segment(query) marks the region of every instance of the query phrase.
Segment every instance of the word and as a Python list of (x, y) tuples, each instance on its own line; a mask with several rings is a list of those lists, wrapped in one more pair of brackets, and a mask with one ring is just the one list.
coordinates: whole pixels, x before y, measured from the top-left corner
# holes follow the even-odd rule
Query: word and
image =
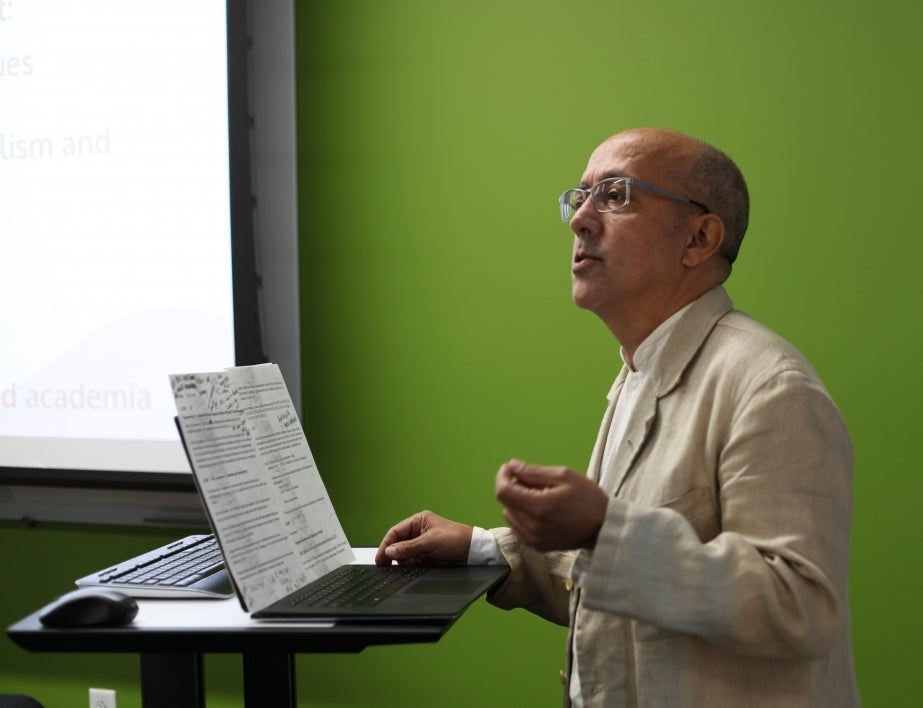
[(0, 161), (49, 159), (57, 157), (72, 157), (109, 154), (111, 148), (110, 131), (106, 130), (96, 135), (66, 136), (57, 142), (49, 137), (22, 137), (12, 133), (0, 133)]

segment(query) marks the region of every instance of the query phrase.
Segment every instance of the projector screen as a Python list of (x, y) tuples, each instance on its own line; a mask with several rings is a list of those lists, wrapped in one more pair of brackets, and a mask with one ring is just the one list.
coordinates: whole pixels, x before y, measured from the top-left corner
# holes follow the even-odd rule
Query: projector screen
[(188, 466), (176, 433), (168, 374), (211, 370), (266, 360), (254, 225), (248, 8), (243, 0), (76, 2), (69, 0), (3, 0), (0, 5), (0, 226), (4, 265), (0, 288), (0, 466), (19, 483), (41, 480), (86, 487), (113, 479), (177, 480), (178, 487), (193, 489)]

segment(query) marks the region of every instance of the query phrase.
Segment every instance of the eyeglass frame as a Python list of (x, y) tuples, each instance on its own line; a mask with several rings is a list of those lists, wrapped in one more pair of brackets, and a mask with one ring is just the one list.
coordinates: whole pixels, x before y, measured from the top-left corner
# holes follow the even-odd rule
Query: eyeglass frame
[[(569, 200), (565, 200), (566, 196), (573, 193), (580, 193), (587, 196), (598, 213), (609, 213), (623, 209), (630, 203), (630, 192), (632, 186), (637, 186), (678, 201), (695, 205), (705, 210), (706, 214), (714, 213), (707, 205), (692, 199), (680, 195), (632, 177), (624, 176), (617, 176), (603, 179), (587, 188), (574, 188), (566, 190), (559, 196), (558, 200), (562, 221), (569, 224), (580, 207), (574, 210)], [(593, 194), (601, 184), (623, 182), (627, 185), (626, 198), (624, 203), (612, 209), (602, 209)], [(564, 208), (573, 209), (573, 213), (570, 218), (565, 218)]]

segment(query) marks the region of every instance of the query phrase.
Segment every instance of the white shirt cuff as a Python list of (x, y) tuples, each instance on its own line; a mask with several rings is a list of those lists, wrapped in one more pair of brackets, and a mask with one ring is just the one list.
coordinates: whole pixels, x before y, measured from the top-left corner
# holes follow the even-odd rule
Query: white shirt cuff
[(467, 562), (470, 565), (496, 565), (505, 563), (499, 551), (499, 547), (493, 535), (488, 531), (475, 525), (472, 535)]

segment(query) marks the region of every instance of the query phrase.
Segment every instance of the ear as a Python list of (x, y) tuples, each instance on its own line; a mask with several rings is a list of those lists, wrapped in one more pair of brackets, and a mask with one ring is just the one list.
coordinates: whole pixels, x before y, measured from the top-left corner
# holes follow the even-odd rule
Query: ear
[(725, 228), (722, 220), (717, 214), (709, 213), (695, 218), (692, 224), (692, 232), (688, 236), (682, 262), (687, 268), (695, 268), (708, 260), (719, 252), (725, 237)]

